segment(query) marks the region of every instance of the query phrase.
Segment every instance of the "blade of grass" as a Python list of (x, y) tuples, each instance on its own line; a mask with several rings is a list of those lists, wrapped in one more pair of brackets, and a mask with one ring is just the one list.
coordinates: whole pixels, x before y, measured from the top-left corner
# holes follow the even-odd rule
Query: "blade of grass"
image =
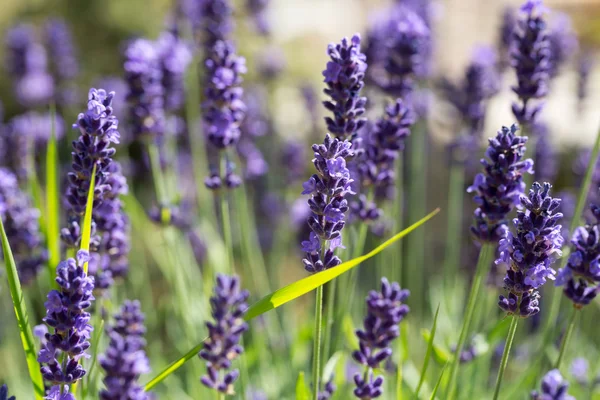
[(16, 264), (8, 240), (2, 220), (0, 217), (0, 232), (5, 266), (10, 292), (19, 329), (30, 377), (33, 387), (36, 400), (41, 400), (44, 396), (44, 385), (36, 353), (35, 346), (24, 297), (19, 279)]
[(430, 400), (434, 400), (441, 384), (443, 377), (448, 365), (448, 363), (446, 363), (443, 368), (441, 372), (437, 382), (430, 397)]
[(438, 304), (434, 318), (433, 324), (430, 336), (426, 353), (421, 371), (421, 376), (418, 384), (416, 390), (415, 397), (418, 397), (421, 388), (425, 380), (426, 374), (433, 349), (433, 345), (437, 327), (437, 320), (439, 313), (440, 305)]
[(305, 379), (304, 373), (305, 372), (301, 371), (298, 376), (296, 384), (296, 400), (309, 400), (310, 396), (310, 391), (306, 384)]
[[(96, 170), (97, 166), (94, 165), (92, 172), (89, 190), (88, 193), (86, 205), (86, 211), (84, 217), (82, 236), (80, 249), (82, 250), (89, 251), (91, 236), (92, 219), (93, 209), (94, 195), (96, 174)], [(84, 271), (87, 275), (88, 271), (88, 262), (84, 262)]]
[[(335, 268), (329, 269), (302, 279), (284, 287), (264, 297), (249, 308), (244, 319), (247, 321), (289, 302), (311, 291), (373, 257), (395, 242), (407, 235), (428, 221), (439, 213), (440, 209), (438, 208), (420, 220), (394, 236), (370, 252), (362, 256), (341, 264)], [(177, 360), (173, 362), (162, 371), (154, 378), (145, 385), (145, 390), (148, 391), (161, 382), (192, 358), (202, 349), (204, 343), (200, 343)]]
[(56, 285), (54, 278), (54, 270), (60, 261), (60, 249), (59, 202), (58, 175), (58, 169), (57, 148), (55, 132), (55, 108), (53, 103), (50, 110), (51, 122), (51, 132), (47, 147), (46, 156), (46, 234), (49, 257), (47, 265), (49, 278), (52, 286)]
[(514, 339), (516, 331), (518, 325), (519, 317), (513, 316), (509, 330), (502, 357), (500, 367), (499, 367), (493, 399), (497, 400), (499, 395), (501, 386), (503, 379), (504, 374), (507, 365), (510, 352)]

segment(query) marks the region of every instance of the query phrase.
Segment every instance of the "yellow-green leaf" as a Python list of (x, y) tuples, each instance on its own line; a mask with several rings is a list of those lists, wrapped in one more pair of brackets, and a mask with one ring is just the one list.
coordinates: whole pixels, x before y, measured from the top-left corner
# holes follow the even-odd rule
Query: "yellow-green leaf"
[(8, 240), (2, 220), (0, 217), (0, 233), (3, 252), (10, 292), (12, 298), (15, 314), (17, 320), (23, 347), (25, 354), (30, 377), (34, 390), (35, 400), (41, 400), (44, 396), (44, 385), (36, 353), (35, 346), (24, 297), (19, 279), (16, 264)]
[(433, 349), (434, 344), (434, 340), (437, 326), (437, 320), (438, 318), (440, 305), (438, 304), (433, 323), (431, 334), (428, 343), (428, 345), (425, 357), (421, 371), (421, 375), (416, 390), (415, 396), (418, 397), (420, 390), (422, 386), (425, 381), (426, 374)]
[(296, 400), (309, 400), (310, 398), (310, 393), (311, 393), (307, 385), (306, 385), (304, 373), (305, 372), (301, 371), (298, 376), (298, 378), (296, 384)]
[[(90, 185), (87, 198), (86, 207), (86, 211), (84, 217), (81, 245), (80, 248), (82, 250), (89, 251), (91, 236), (92, 221), (93, 207), (94, 197), (95, 183), (96, 171), (97, 165), (95, 164), (93, 168), (91, 178)], [(86, 261), (84, 265), (84, 270), (87, 275), (88, 272), (88, 264)]]
[(58, 169), (57, 148), (55, 130), (55, 110), (53, 106), (51, 109), (51, 131), (50, 138), (47, 145), (46, 158), (46, 234), (49, 257), (47, 266), (50, 281), (52, 285), (55, 285), (54, 279), (55, 269), (60, 261), (60, 227), (58, 177)]

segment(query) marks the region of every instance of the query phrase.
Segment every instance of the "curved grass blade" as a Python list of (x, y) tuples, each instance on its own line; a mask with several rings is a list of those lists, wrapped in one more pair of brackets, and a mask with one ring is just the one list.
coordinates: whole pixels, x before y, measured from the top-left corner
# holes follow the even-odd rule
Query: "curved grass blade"
[(51, 134), (47, 145), (46, 154), (46, 232), (47, 244), (49, 252), (49, 259), (47, 265), (51, 285), (55, 286), (54, 276), (56, 267), (60, 261), (60, 245), (59, 238), (60, 234), (59, 217), (59, 207), (58, 174), (58, 169), (57, 148), (55, 130), (55, 109), (51, 106)]
[[(425, 223), (435, 216), (441, 210), (438, 208), (406, 229), (397, 234), (370, 252), (362, 256), (341, 264), (336, 267), (299, 280), (276, 291), (264, 297), (249, 308), (244, 319), (248, 321), (271, 310), (291, 301), (307, 293), (328, 282), (376, 255), (392, 244), (399, 240)], [(145, 390), (148, 391), (158, 384), (192, 358), (202, 349), (204, 343), (200, 343), (193, 348), (180, 358), (172, 363), (145, 385)]]
[(435, 400), (436, 395), (440, 386), (445, 372), (448, 365), (448, 363), (446, 363), (443, 368), (441, 372), (437, 382), (430, 397), (430, 400)]
[(415, 395), (418, 399), (419, 392), (424, 382), (429, 363), (433, 349), (433, 345), (436, 332), (438, 315), (439, 315), (439, 311), (440, 305), (438, 305), (435, 315), (426, 353), (424, 360), (420, 378), (416, 390)]
[(44, 398), (44, 385), (39, 363), (38, 363), (32, 331), (29, 323), (27, 310), (24, 297), (18, 275), (16, 265), (1, 218), (0, 219), (0, 233), (6, 272), (15, 313), (19, 328), (23, 347), (25, 354), (30, 377), (33, 384), (35, 399), (40, 400)]
[[(80, 249), (82, 250), (89, 251), (91, 236), (92, 221), (93, 207), (95, 184), (96, 172), (97, 165), (94, 165), (92, 172), (89, 190), (88, 193), (86, 205), (86, 211), (84, 217), (82, 237)], [(86, 261), (84, 264), (84, 271), (87, 275), (88, 271), (88, 264)]]
[(304, 373), (305, 372), (301, 371), (298, 376), (298, 378), (296, 384), (296, 400), (309, 400), (310, 396), (310, 391), (307, 385), (306, 385)]

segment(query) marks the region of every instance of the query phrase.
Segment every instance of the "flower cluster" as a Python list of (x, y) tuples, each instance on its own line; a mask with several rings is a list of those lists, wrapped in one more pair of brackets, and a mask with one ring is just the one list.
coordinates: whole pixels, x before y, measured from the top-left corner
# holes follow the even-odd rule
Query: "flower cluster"
[(512, 64), (516, 72), (517, 80), (517, 85), (513, 87), (513, 91), (517, 94), (522, 104), (513, 103), (512, 107), (513, 113), (520, 124), (527, 125), (533, 122), (542, 108), (542, 104), (531, 106), (530, 101), (544, 98), (548, 92), (548, 84), (550, 69), (550, 44), (545, 21), (543, 15), (546, 10), (541, 0), (528, 0), (521, 8), (522, 15), (518, 20), (513, 36), (513, 40), (511, 52)]
[(564, 286), (564, 294), (573, 302), (576, 307), (580, 308), (588, 304), (597, 296), (600, 285), (600, 208), (595, 205), (591, 206), (593, 216), (596, 221), (576, 229), (571, 239), (572, 251), (565, 267), (559, 270), (556, 282), (556, 286)]
[(327, 134), (322, 145), (313, 144), (312, 148), (314, 153), (313, 163), (317, 171), (308, 181), (304, 182), (302, 194), (312, 195), (308, 202), (311, 212), (308, 222), (311, 232), (308, 240), (301, 243), (302, 249), (306, 254), (303, 263), (306, 270), (312, 273), (317, 272), (337, 266), (342, 262), (335, 254), (335, 249), (342, 246), (342, 240), (341, 231), (345, 224), (345, 213), (349, 208), (345, 195), (354, 194), (351, 188), (352, 180), (348, 169), (346, 165), (347, 159), (354, 155), (349, 140), (342, 141)]
[(166, 31), (161, 34), (156, 42), (159, 64), (162, 71), (162, 84), (164, 92), (164, 106), (166, 111), (177, 111), (182, 107), (184, 100), (184, 81), (186, 69), (192, 60), (192, 54), (187, 44), (171, 32)]
[(389, 344), (400, 335), (399, 324), (410, 310), (404, 303), (410, 294), (408, 290), (402, 290), (397, 282), (390, 283), (385, 277), (381, 279), (381, 292), (371, 291), (366, 299), (367, 309), (367, 315), (364, 320), (364, 326), (362, 330), (357, 330), (356, 334), (359, 340), (359, 349), (353, 352), (353, 359), (367, 368), (368, 373), (365, 380), (360, 374), (356, 374), (354, 378), (356, 385), (354, 395), (361, 399), (372, 399), (380, 396), (383, 391), (383, 379), (380, 375), (374, 379), (372, 370), (378, 368), (380, 364), (389, 358), (393, 352)]
[(523, 181), (523, 173), (533, 173), (533, 161), (529, 159), (522, 161), (524, 155), (527, 138), (515, 135), (518, 129), (516, 125), (512, 125), (511, 128), (503, 127), (494, 138), (489, 139), (489, 146), (486, 152), (487, 159), (480, 160), (485, 170), (476, 176), (473, 185), (468, 188), (468, 192), (475, 192), (474, 201), (479, 205), (474, 214), (474, 224), (470, 229), (478, 240), (487, 242), (496, 243), (504, 236), (506, 229), (506, 216), (519, 202), (520, 196), (524, 193), (525, 185)]
[(201, 34), (205, 51), (210, 52), (217, 42), (227, 40), (234, 26), (231, 16), (232, 12), (232, 7), (229, 0), (211, 0), (202, 2), (199, 10), (201, 30)]
[(539, 312), (538, 301), (539, 295), (537, 291), (548, 279), (555, 280), (555, 272), (550, 266), (561, 253), (563, 239), (559, 222), (562, 217), (561, 212), (556, 212), (560, 204), (560, 199), (552, 198), (549, 193), (551, 185), (547, 183), (541, 185), (534, 181), (528, 197), (522, 195), (520, 201), (524, 210), (518, 212), (514, 222), (516, 229), (515, 234), (508, 232), (506, 237), (499, 241), (500, 258), (496, 261), (497, 265), (506, 267), (508, 273), (504, 279), (504, 284), (509, 293), (508, 297), (500, 296), (499, 305), (504, 311), (526, 318)]
[(555, 369), (548, 372), (543, 378), (541, 384), (541, 392), (533, 391), (531, 394), (531, 400), (575, 400), (575, 397), (571, 396), (567, 393), (569, 385), (569, 383), (563, 378), (558, 369)]
[(48, 104), (54, 93), (54, 82), (47, 70), (47, 54), (42, 44), (37, 41), (35, 30), (33, 26), (25, 24), (19, 24), (9, 30), (6, 34), (6, 44), (7, 70), (13, 77), (13, 81), (17, 99), (21, 104), (29, 108)]
[(161, 142), (165, 129), (164, 102), (164, 90), (162, 84), (162, 71), (156, 46), (153, 42), (145, 39), (137, 39), (130, 42), (125, 51), (125, 60), (124, 65), (125, 77), (129, 90), (127, 98), (130, 108), (130, 124), (132, 133), (136, 139), (147, 136), (157, 142)]
[(233, 385), (239, 375), (239, 370), (232, 370), (221, 376), (220, 372), (230, 369), (232, 361), (244, 351), (239, 344), (242, 334), (249, 328), (243, 319), (244, 315), (248, 307), (246, 303), (249, 293), (240, 287), (240, 279), (236, 276), (228, 276), (219, 274), (217, 278), (214, 293), (210, 300), (214, 322), (206, 322), (210, 337), (204, 342), (204, 346), (199, 354), (201, 358), (207, 361), (207, 374), (200, 379), (205, 386), (226, 394), (234, 394)]
[(8, 397), (8, 389), (7, 385), (2, 385), (0, 388), (0, 400), (15, 400), (15, 396)]
[(77, 260), (69, 259), (60, 263), (56, 269), (56, 281), (60, 289), (49, 291), (45, 305), (47, 314), (43, 320), (54, 332), (45, 334), (45, 338), (38, 356), (38, 361), (43, 364), (41, 371), (45, 380), (58, 387), (75, 383), (87, 373), (79, 361), (83, 357), (90, 357), (85, 351), (91, 346), (89, 341), (93, 327), (89, 324), (90, 314), (86, 311), (91, 305), (93, 300), (94, 278), (86, 275), (83, 268), (84, 263), (89, 261), (89, 255), (86, 251), (82, 250), (77, 253)]
[(565, 14), (559, 14), (555, 20), (555, 22), (549, 33), (549, 46), (550, 50), (549, 63), (549, 74), (552, 79), (557, 76), (565, 64), (577, 52), (579, 44), (576, 34), (573, 30), (570, 17)]
[[(246, 71), (245, 59), (237, 55), (232, 42), (218, 41), (211, 50), (210, 56), (205, 60), (205, 70), (207, 78), (207, 85), (205, 89), (205, 99), (203, 103), (203, 116), (204, 128), (210, 143), (220, 151), (236, 144), (240, 137), (240, 127), (245, 115), (246, 107), (242, 99), (243, 91), (241, 86), (242, 76)], [(234, 169), (231, 165), (231, 171), (225, 171), (225, 176), (214, 173), (206, 184), (211, 189), (219, 189), (222, 185), (221, 179), (233, 183), (236, 179), (228, 179), (227, 175)]]
[(144, 400), (149, 399), (149, 395), (138, 382), (139, 376), (150, 371), (149, 361), (144, 350), (146, 343), (144, 337), (146, 330), (144, 323), (144, 318), (139, 301), (125, 301), (119, 312), (115, 315), (113, 324), (107, 327), (106, 332), (110, 340), (105, 354), (99, 358), (99, 364), (105, 370), (106, 374), (103, 380), (105, 387), (99, 394), (101, 400), (119, 400), (123, 399), (134, 400)]
[(51, 55), (51, 71), (56, 80), (57, 89), (56, 98), (57, 104), (67, 106), (76, 104), (77, 100), (76, 93), (72, 85), (79, 72), (79, 65), (76, 57), (72, 35), (64, 20), (55, 18), (48, 21), (45, 25), (45, 33), (46, 43), (48, 50)]
[(42, 238), (39, 225), (39, 210), (32, 208), (30, 197), (20, 190), (15, 175), (5, 168), (0, 168), (0, 215), (16, 262), (20, 280), (24, 284), (31, 283), (48, 258), (42, 248)]
[(323, 73), (327, 87), (324, 91), (331, 99), (323, 102), (324, 106), (333, 113), (333, 118), (329, 116), (325, 118), (329, 132), (342, 140), (347, 139), (352, 140), (358, 131), (366, 122), (366, 118), (360, 117), (365, 113), (366, 97), (360, 97), (360, 92), (364, 85), (364, 78), (367, 67), (366, 57), (360, 50), (361, 39), (359, 34), (355, 34), (351, 39), (343, 38), (340, 44), (329, 44), (327, 51), (330, 59)]
[(383, 85), (384, 90), (393, 96), (405, 98), (414, 91), (414, 80), (416, 76), (421, 76), (426, 72), (431, 43), (430, 30), (421, 17), (416, 13), (405, 7), (401, 7), (397, 10), (398, 16), (389, 22), (389, 27), (385, 30), (390, 42), (385, 59), (385, 68), (388, 74), (389, 81)]

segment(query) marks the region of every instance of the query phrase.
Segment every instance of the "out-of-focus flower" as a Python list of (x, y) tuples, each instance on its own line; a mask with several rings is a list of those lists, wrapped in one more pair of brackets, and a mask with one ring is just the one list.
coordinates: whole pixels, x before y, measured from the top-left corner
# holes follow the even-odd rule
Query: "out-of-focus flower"
[(551, 78), (556, 77), (564, 66), (574, 55), (577, 52), (579, 44), (576, 34), (573, 29), (570, 17), (566, 14), (560, 13), (556, 17), (549, 33), (549, 39), (550, 51), (549, 64), (550, 68), (549, 73)]
[(585, 385), (589, 383), (588, 372), (589, 374), (589, 363), (586, 359), (582, 357), (577, 357), (579, 358), (574, 359), (571, 365), (570, 370), (571, 374), (579, 384)]
[(588, 94), (589, 76), (594, 66), (595, 62), (593, 55), (589, 52), (585, 52), (579, 57), (577, 66), (578, 78), (577, 95), (579, 103), (579, 110), (581, 111), (583, 108), (583, 104)]
[(46, 310), (45, 323), (53, 329), (53, 333), (46, 333), (45, 337), (46, 341), (42, 346), (38, 354), (38, 361), (43, 365), (41, 371), (44, 379), (54, 386), (73, 384), (85, 375), (86, 371), (80, 363), (80, 359), (91, 357), (86, 352), (90, 345), (91, 333), (93, 329), (89, 323), (91, 315), (86, 311), (91, 305), (93, 301), (94, 278), (86, 275), (83, 268), (83, 264), (89, 261), (89, 253), (81, 249), (77, 254), (77, 261), (72, 258), (62, 262), (56, 268), (56, 279), (59, 289), (50, 291), (45, 304)]
[(271, 32), (271, 28), (270, 24), (268, 20), (267, 11), (269, 6), (270, 0), (246, 0), (246, 7), (253, 20), (255, 26), (258, 32), (262, 35), (268, 36)]
[(177, 111), (182, 107), (184, 100), (184, 85), (185, 73), (189, 64), (192, 60), (192, 54), (188, 45), (183, 41), (171, 32), (165, 31), (159, 37), (156, 42), (157, 52), (160, 67), (162, 70), (162, 82), (164, 97), (164, 106), (167, 112), (172, 112)]
[(56, 101), (59, 105), (70, 106), (77, 104), (77, 92), (73, 85), (73, 80), (77, 78), (79, 71), (79, 64), (76, 57), (75, 48), (70, 30), (64, 20), (56, 18), (51, 18), (45, 25), (44, 29), (46, 45), (51, 56), (50, 61), (51, 71), (56, 80), (57, 90)]
[(337, 388), (333, 381), (334, 377), (332, 376), (325, 384), (323, 390), (319, 391), (317, 399), (320, 400), (329, 400), (333, 395)]
[(106, 352), (98, 358), (100, 366), (104, 369), (106, 374), (103, 380), (105, 387), (99, 394), (99, 398), (103, 400), (146, 400), (150, 398), (149, 394), (145, 392), (143, 387), (138, 381), (140, 375), (150, 372), (150, 365), (144, 349), (146, 342), (144, 338), (146, 331), (144, 324), (144, 315), (141, 310), (139, 301), (130, 301), (126, 300), (119, 311), (114, 317), (114, 322), (105, 329), (110, 341)]
[(499, 306), (506, 312), (525, 318), (533, 315), (539, 312), (538, 290), (548, 279), (555, 280), (555, 271), (550, 267), (556, 258), (560, 256), (563, 239), (559, 222), (563, 215), (556, 211), (560, 205), (560, 199), (552, 198), (549, 193), (551, 187), (549, 183), (540, 184), (534, 181), (528, 197), (521, 196), (521, 204), (524, 210), (519, 212), (513, 222), (516, 228), (515, 234), (509, 231), (506, 237), (501, 239), (499, 246), (500, 256), (495, 264), (506, 266), (507, 274), (504, 280), (505, 288), (509, 293), (509, 297), (500, 296)]
[(381, 363), (388, 359), (392, 353), (391, 342), (400, 335), (399, 325), (410, 310), (404, 303), (410, 294), (408, 290), (402, 290), (397, 282), (390, 283), (385, 277), (381, 279), (381, 292), (371, 291), (366, 299), (367, 309), (367, 314), (364, 320), (363, 328), (356, 331), (359, 342), (359, 349), (353, 352), (354, 360), (365, 367), (367, 372), (362, 378), (360, 373), (354, 376), (356, 387), (353, 394), (358, 398), (367, 400), (379, 397), (383, 392), (383, 377), (379, 376), (373, 379), (373, 369), (379, 368)]
[(548, 92), (548, 83), (550, 76), (551, 65), (550, 60), (551, 54), (549, 37), (544, 16), (546, 9), (541, 0), (528, 0), (520, 9), (520, 13), (515, 30), (511, 47), (511, 53), (512, 65), (515, 70), (517, 78), (517, 85), (512, 88), (522, 103), (513, 103), (512, 107), (513, 113), (521, 125), (529, 126), (543, 107), (542, 103), (532, 104), (531, 101), (545, 98)]
[(235, 26), (231, 17), (232, 11), (232, 7), (229, 0), (207, 0), (200, 2), (199, 13), (199, 20), (201, 32), (198, 33), (202, 37), (202, 41), (205, 51), (211, 52), (213, 47), (220, 41), (226, 41)]
[(325, 108), (333, 113), (333, 117), (327, 116), (325, 119), (329, 132), (341, 140), (348, 139), (352, 140), (355, 136), (357, 131), (365, 124), (366, 118), (360, 116), (365, 113), (366, 97), (360, 97), (360, 92), (364, 86), (364, 78), (367, 67), (366, 57), (360, 50), (361, 39), (359, 34), (355, 34), (351, 39), (343, 38), (340, 44), (329, 44), (327, 51), (330, 58), (323, 73), (327, 87), (324, 91), (331, 99), (323, 102)]
[(39, 224), (40, 211), (32, 207), (32, 202), (28, 195), (20, 190), (15, 175), (5, 168), (0, 168), (0, 215), (16, 262), (20, 280), (24, 285), (32, 282), (46, 261), (47, 257), (46, 252), (42, 249), (43, 242)]
[(478, 206), (474, 213), (474, 223), (471, 230), (477, 240), (485, 242), (496, 243), (504, 236), (507, 229), (506, 222), (506, 217), (519, 202), (520, 196), (524, 193), (525, 185), (523, 178), (524, 173), (533, 173), (533, 163), (531, 159), (523, 160), (527, 138), (515, 135), (518, 129), (516, 125), (512, 125), (511, 128), (503, 127), (494, 138), (489, 139), (489, 146), (486, 152), (486, 159), (480, 160), (485, 170), (476, 176), (474, 182), (466, 191), (475, 193), (474, 200)]
[(6, 384), (5, 384), (0, 387), (0, 400), (15, 400), (15, 396), (8, 397), (8, 388)]
[(516, 11), (511, 7), (505, 7), (503, 12), (498, 41), (498, 51), (499, 55), (498, 60), (498, 69), (500, 73), (504, 73), (511, 64), (511, 49), (514, 31), (516, 26)]
[(539, 121), (535, 121), (530, 128), (532, 136), (536, 138), (534, 159), (536, 168), (535, 167), (534, 180), (540, 182), (553, 182), (558, 171), (558, 165), (559, 157), (550, 138), (550, 134), (549, 129), (546, 123)]
[(227, 372), (231, 367), (231, 362), (242, 353), (243, 349), (239, 342), (244, 332), (249, 328), (243, 319), (247, 306), (246, 301), (249, 295), (247, 291), (241, 289), (239, 277), (235, 276), (228, 276), (219, 274), (217, 278), (214, 293), (210, 300), (214, 322), (207, 322), (209, 337), (205, 340), (203, 348), (199, 354), (201, 358), (207, 361), (207, 374), (200, 379), (205, 386), (226, 394), (234, 394), (233, 385), (239, 375), (239, 371), (235, 369)]
[(541, 392), (535, 391), (531, 393), (531, 400), (575, 400), (575, 398), (567, 393), (569, 385), (569, 383), (563, 378), (558, 369), (555, 369), (548, 372), (543, 378), (541, 384)]
[(311, 196), (308, 201), (311, 211), (308, 221), (311, 231), (309, 238), (301, 244), (306, 256), (303, 260), (304, 267), (309, 272), (314, 273), (340, 265), (341, 261), (335, 254), (335, 249), (342, 246), (342, 236), (341, 232), (345, 224), (345, 214), (349, 209), (346, 195), (354, 193), (351, 188), (352, 180), (346, 164), (347, 160), (354, 155), (349, 140), (342, 141), (327, 134), (322, 145), (314, 144), (312, 148), (314, 153), (313, 163), (317, 171), (308, 181), (304, 182), (302, 194), (306, 194)]
[(282, 49), (278, 47), (268, 47), (259, 54), (257, 64), (257, 70), (261, 77), (266, 80), (272, 80), (278, 77), (282, 73), (286, 66), (286, 61)]

